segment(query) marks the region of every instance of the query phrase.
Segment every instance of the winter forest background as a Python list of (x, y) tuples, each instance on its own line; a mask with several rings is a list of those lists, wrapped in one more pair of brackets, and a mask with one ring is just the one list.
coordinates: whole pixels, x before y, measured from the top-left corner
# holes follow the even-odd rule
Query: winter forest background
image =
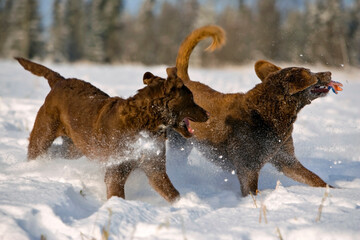
[(193, 57), (195, 64), (205, 66), (230, 64), (235, 65), (245, 63), (261, 58), (298, 63), (319, 63), (340, 67), (349, 65), (360, 66), (360, 0), (302, 0), (293, 1), (283, 0), (266, 0), (248, 1), (240, 0), (226, 1), (204, 0), (151, 0), (137, 1), (138, 9), (132, 12), (126, 8), (126, 0), (57, 0), (49, 1), (45, 4), (52, 4), (52, 12), (49, 20), (45, 19), (40, 7), (45, 1), (31, 0), (0, 0), (0, 58), (10, 58), (17, 56), (63, 62), (87, 61), (105, 63), (124, 63), (134, 62), (149, 65), (161, 64), (174, 65), (178, 48), (183, 39), (195, 28), (208, 24), (218, 24), (226, 30), (228, 42), (223, 49), (212, 54), (208, 54), (196, 50)]

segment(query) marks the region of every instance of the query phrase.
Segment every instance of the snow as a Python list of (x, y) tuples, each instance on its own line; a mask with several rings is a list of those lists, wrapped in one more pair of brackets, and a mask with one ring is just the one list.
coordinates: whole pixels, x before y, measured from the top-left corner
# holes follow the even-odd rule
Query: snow
[[(37, 112), (49, 90), (47, 81), (24, 71), (16, 61), (0, 60), (0, 239), (103, 239), (226, 239), (360, 239), (360, 110), (359, 105), (360, 69), (330, 69), (333, 73), (333, 79), (344, 83), (344, 91), (336, 95), (331, 93), (326, 98), (318, 99), (300, 112), (293, 134), (297, 156), (304, 165), (336, 188), (332, 189), (314, 188), (290, 180), (268, 164), (261, 172), (259, 183), (260, 193), (256, 196), (241, 197), (239, 184), (235, 173), (225, 172), (208, 162), (194, 148), (188, 159), (178, 159), (169, 152), (167, 164), (169, 177), (182, 196), (179, 202), (171, 205), (161, 198), (148, 184), (145, 175), (139, 170), (132, 173), (126, 185), (127, 200), (114, 197), (106, 201), (103, 166), (84, 157), (77, 160), (67, 160), (54, 157), (46, 157), (30, 162), (26, 161), (28, 138)], [(137, 65), (116, 65), (66, 64), (58, 65), (44, 63), (66, 77), (75, 77), (86, 80), (113, 96), (131, 97), (142, 85), (142, 75), (147, 71), (165, 77), (165, 66), (148, 67)], [(218, 69), (190, 69), (191, 78), (205, 83), (218, 90), (225, 92), (246, 91), (259, 82), (251, 65)], [(330, 70), (325, 67), (311, 66), (312, 71)], [(321, 206), (321, 218), (317, 220)]]

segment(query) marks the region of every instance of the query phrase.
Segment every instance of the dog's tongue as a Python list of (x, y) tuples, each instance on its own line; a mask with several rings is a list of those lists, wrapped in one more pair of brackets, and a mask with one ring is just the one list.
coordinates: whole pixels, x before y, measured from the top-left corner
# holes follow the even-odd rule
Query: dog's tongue
[(190, 126), (190, 123), (188, 118), (185, 118), (184, 121), (186, 125), (188, 131), (192, 134), (194, 133), (194, 128), (193, 130)]
[(344, 89), (340, 88), (343, 86), (340, 82), (332, 81), (328, 84), (328, 88), (330, 91), (330, 89), (336, 94), (338, 94), (338, 91), (342, 91)]

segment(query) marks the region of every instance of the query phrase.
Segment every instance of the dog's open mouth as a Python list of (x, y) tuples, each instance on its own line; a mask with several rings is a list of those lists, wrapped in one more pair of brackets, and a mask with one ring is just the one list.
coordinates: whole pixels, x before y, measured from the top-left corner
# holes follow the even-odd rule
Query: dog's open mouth
[(180, 125), (185, 129), (186, 129), (186, 130), (191, 136), (194, 132), (194, 128), (193, 130), (190, 126), (190, 121), (188, 120), (192, 120), (186, 117), (182, 120), (182, 121)]
[[(195, 122), (193, 123), (200, 122), (205, 122), (208, 120), (209, 116), (209, 114), (205, 111), (201, 109), (200, 114), (193, 114), (191, 113), (185, 114), (180, 117), (178, 117), (178, 120), (174, 127), (174, 129), (187, 138), (192, 137), (195, 131), (191, 126), (191, 123), (189, 122)], [(186, 117), (183, 116), (185, 115)]]
[(330, 81), (329, 83), (325, 84), (317, 84), (312, 87), (311, 92), (317, 94), (327, 94), (330, 90), (330, 89), (335, 93), (336, 93), (337, 95), (338, 91), (342, 91), (342, 88), (340, 87), (344, 86), (340, 83), (335, 81)]
[(327, 85), (319, 85), (317, 84), (313, 86), (311, 90), (312, 93), (320, 93), (318, 94), (324, 93), (328, 93), (329, 91), (329, 89)]

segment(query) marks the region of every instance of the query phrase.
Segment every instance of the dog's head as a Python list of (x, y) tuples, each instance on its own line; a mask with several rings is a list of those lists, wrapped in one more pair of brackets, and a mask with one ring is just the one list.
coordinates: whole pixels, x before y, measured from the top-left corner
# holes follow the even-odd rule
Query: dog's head
[(328, 87), (331, 82), (331, 72), (324, 72), (312, 73), (309, 69), (298, 67), (291, 67), (282, 69), (279, 67), (267, 61), (262, 60), (255, 63), (255, 67), (256, 75), (260, 78), (262, 82), (267, 83), (268, 87), (275, 88), (270, 91), (285, 95), (292, 96), (297, 99), (304, 102), (304, 104), (309, 104), (313, 100), (320, 97), (326, 96), (329, 91)]
[(167, 68), (167, 72), (168, 76), (166, 80), (156, 76), (149, 72), (145, 73), (143, 79), (144, 84), (158, 88), (161, 88), (163, 96), (163, 109), (161, 109), (164, 119), (163, 125), (174, 127), (173, 128), (185, 137), (191, 137), (193, 133), (193, 129), (190, 126), (189, 120), (196, 122), (204, 122), (208, 120), (208, 115), (206, 111), (195, 103), (194, 101), (192, 92), (184, 85), (182, 80), (177, 76), (177, 70), (174, 66), (174, 68)]

